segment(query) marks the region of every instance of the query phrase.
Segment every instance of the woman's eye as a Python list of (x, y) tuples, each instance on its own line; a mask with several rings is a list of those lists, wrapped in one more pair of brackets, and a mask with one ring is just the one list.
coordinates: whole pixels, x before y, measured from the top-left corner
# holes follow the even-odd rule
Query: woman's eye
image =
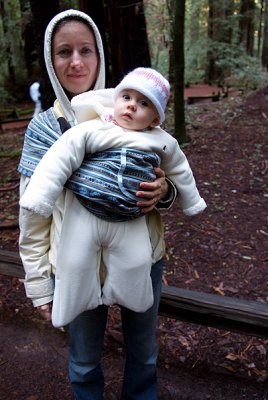
[(91, 48), (87, 47), (86, 47), (82, 49), (81, 52), (82, 54), (87, 55), (93, 53), (93, 50)]
[(66, 57), (70, 54), (70, 50), (66, 49), (63, 49), (59, 50), (57, 54), (62, 57)]

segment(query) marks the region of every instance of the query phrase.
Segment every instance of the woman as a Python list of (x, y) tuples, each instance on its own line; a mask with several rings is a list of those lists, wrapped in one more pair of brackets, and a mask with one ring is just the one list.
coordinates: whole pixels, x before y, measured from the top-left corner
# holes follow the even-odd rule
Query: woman
[[(21, 195), (24, 191), (35, 167), (49, 147), (68, 126), (77, 124), (69, 100), (75, 95), (91, 90), (104, 88), (104, 58), (101, 37), (93, 21), (85, 14), (75, 10), (68, 10), (55, 16), (46, 28), (44, 53), (48, 73), (57, 98), (54, 107), (40, 114), (32, 120), (26, 132), (22, 157), (19, 170), (22, 174), (21, 181)], [(61, 285), (57, 269), (70, 259), (81, 258), (85, 265), (90, 265), (87, 249), (87, 238), (90, 227), (88, 220), (89, 214), (70, 190), (65, 189), (58, 199), (51, 219), (44, 219), (24, 210), (20, 209), (20, 252), (26, 274), (25, 281), (26, 294), (46, 320), (51, 321), (51, 307), (54, 290), (54, 279), (56, 285)], [(141, 183), (141, 189), (137, 195), (148, 199), (139, 203), (147, 214), (148, 226), (152, 243), (154, 264), (151, 272), (154, 294), (154, 305), (144, 313), (137, 313), (122, 307), (122, 323), (126, 349), (126, 361), (122, 394), (122, 399), (157, 399), (156, 363), (157, 357), (157, 349), (155, 337), (158, 306), (161, 292), (161, 283), (163, 264), (163, 230), (160, 216), (156, 211), (152, 211), (157, 201), (166, 196), (169, 187), (162, 171), (158, 168), (157, 173), (158, 179), (152, 183)], [(104, 380), (100, 363), (108, 310), (106, 306), (102, 305), (93, 310), (86, 311), (71, 322), (68, 328), (70, 340), (70, 378), (75, 398), (81, 400), (103, 400)], [(74, 275), (69, 278), (79, 283), (79, 275), (74, 267)], [(62, 296), (71, 296), (73, 293), (64, 293), (64, 287), (59, 286)]]

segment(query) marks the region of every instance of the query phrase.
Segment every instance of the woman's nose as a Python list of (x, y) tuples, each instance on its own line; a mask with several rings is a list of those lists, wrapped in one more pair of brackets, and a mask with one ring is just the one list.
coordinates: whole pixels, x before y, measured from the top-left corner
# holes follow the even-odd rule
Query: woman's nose
[(74, 67), (80, 67), (82, 65), (82, 61), (80, 56), (79, 53), (74, 52), (72, 55), (71, 62), (71, 66)]

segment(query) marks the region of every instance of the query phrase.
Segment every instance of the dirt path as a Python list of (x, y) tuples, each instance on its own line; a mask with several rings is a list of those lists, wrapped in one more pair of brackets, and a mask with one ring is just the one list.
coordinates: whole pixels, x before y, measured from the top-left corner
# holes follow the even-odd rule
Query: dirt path
[[(1, 324), (0, 391), (0, 400), (72, 400), (68, 376), (68, 357), (67, 334), (50, 327), (37, 318), (25, 316), (17, 309), (10, 318)], [(244, 400), (267, 400), (267, 384), (261, 382), (257, 383), (253, 380), (218, 373), (205, 364), (200, 368), (185, 368), (180, 360), (175, 355), (182, 344), (177, 340), (176, 346), (172, 345), (174, 360), (170, 360), (170, 349), (167, 350), (166, 345), (161, 344), (161, 329), (159, 335), (159, 344), (160, 360), (158, 372), (159, 376), (159, 400)], [(105, 393), (105, 400), (119, 400), (123, 369), (123, 349), (119, 329), (110, 322), (105, 342), (103, 362), (106, 386)], [(23, 307), (21, 301), (18, 306), (19, 310)]]

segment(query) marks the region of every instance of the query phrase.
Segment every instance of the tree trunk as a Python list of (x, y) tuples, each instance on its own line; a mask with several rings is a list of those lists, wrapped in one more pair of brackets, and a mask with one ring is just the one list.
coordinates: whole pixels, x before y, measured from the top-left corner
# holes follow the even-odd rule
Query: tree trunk
[(8, 75), (7, 82), (8, 86), (14, 85), (16, 82), (15, 72), (12, 57), (12, 53), (10, 37), (8, 25), (9, 20), (8, 16), (6, 12), (5, 5), (3, 0), (0, 0), (0, 14), (2, 18), (3, 30), (4, 35), (5, 39), (5, 45), (6, 55), (8, 70)]
[(50, 21), (60, 10), (59, 5), (59, 1), (51, 0), (46, 0), (45, 6), (41, 6), (39, 0), (30, 0), (31, 9), (33, 17), (33, 40), (37, 53), (41, 70), (40, 82), (41, 86), (42, 104), (43, 109), (46, 109), (53, 105), (55, 98), (54, 92), (51, 85), (47, 74), (45, 65), (43, 52), (44, 44), (44, 36), (45, 30), (47, 26)]
[(233, 27), (231, 23), (230, 24), (230, 20), (234, 14), (234, 0), (227, 0), (225, 3), (225, 16), (227, 24), (225, 29), (224, 30), (224, 35), (223, 39), (224, 39), (226, 43), (230, 44), (232, 43)]
[(37, 63), (37, 52), (35, 44), (33, 38), (34, 38), (33, 23), (33, 19), (32, 15), (29, 11), (30, 7), (30, 4), (28, 0), (19, 0), (22, 17), (23, 16), (21, 24), (22, 30), (22, 37), (24, 41), (24, 52), (25, 64), (27, 72), (27, 75), (30, 79), (30, 84), (32, 79), (35, 79), (36, 74), (40, 75), (40, 67), (36, 65)]
[[(220, 74), (218, 69), (217, 64), (218, 55), (216, 50), (217, 46), (215, 46), (216, 42), (220, 42), (220, 29), (219, 24), (223, 16), (219, 9), (219, 5), (217, 0), (209, 0), (208, 23), (208, 33), (209, 45), (207, 55), (207, 61), (206, 82), (209, 84), (218, 80)], [(222, 29), (222, 24), (221, 27)]]
[(200, 31), (199, 24), (200, 9), (201, 5), (200, 2), (199, 2), (195, 0), (191, 0), (190, 10), (190, 24), (189, 28), (190, 32), (189, 37), (190, 35), (190, 39), (189, 41), (190, 47), (194, 46), (199, 39), (199, 29)]
[(224, 2), (219, 2), (216, 0), (209, 0), (208, 23), (208, 40), (207, 63), (205, 82), (209, 84), (216, 82), (220, 85), (228, 71), (224, 70), (219, 64), (219, 61), (223, 59), (222, 53), (222, 49), (230, 46), (232, 39), (232, 28), (229, 19), (233, 12), (234, 5), (233, 0), (229, 0)]
[(174, 55), (173, 59), (174, 65), (173, 64), (174, 84), (173, 82), (174, 90), (174, 136), (178, 141), (180, 143), (185, 143), (187, 139), (186, 136), (185, 122), (184, 99), (184, 32), (185, 10), (185, 0), (176, 0), (174, 3), (174, 17), (173, 34), (174, 32), (173, 41), (174, 44), (173, 49)]
[(265, 3), (264, 14), (264, 28), (263, 37), (262, 56), (262, 65), (268, 72), (268, 0), (265, 0), (264, 3)]
[(253, 56), (254, 52), (254, 25), (255, 5), (255, 1), (253, 0), (241, 0), (241, 6), (240, 11), (241, 17), (239, 26), (240, 28), (240, 41), (244, 46), (248, 55)]
[(263, 34), (263, 27), (262, 29), (264, 22), (264, 18), (265, 2), (266, 1), (262, 0), (260, 2), (260, 11), (259, 18), (258, 35), (257, 52), (257, 56), (259, 59), (261, 52), (261, 45)]
[(104, 0), (105, 8), (105, 21), (106, 35), (108, 43), (109, 55), (108, 55), (111, 73), (111, 79), (108, 86), (113, 86), (117, 84), (127, 72), (138, 66), (150, 67), (150, 56), (147, 35), (143, 1), (135, 2), (132, 0)]
[(214, 23), (215, 13), (215, 1), (213, 0), (209, 0), (208, 22), (208, 34), (209, 46), (207, 54), (207, 62), (206, 75), (205, 82), (207, 83), (211, 83), (214, 79), (216, 75), (215, 68), (215, 57), (212, 49), (212, 45), (214, 38), (214, 27), (215, 21)]
[(98, 0), (90, 0), (92, 1), (84, 0), (79, 0), (79, 9), (84, 12), (90, 16), (97, 26), (100, 32), (102, 39), (105, 57), (106, 71), (106, 81), (110, 87), (109, 82), (111, 82), (111, 72), (109, 68), (109, 54), (107, 49), (108, 45), (106, 38), (106, 27), (107, 23), (105, 20), (104, 5), (104, 1)]

